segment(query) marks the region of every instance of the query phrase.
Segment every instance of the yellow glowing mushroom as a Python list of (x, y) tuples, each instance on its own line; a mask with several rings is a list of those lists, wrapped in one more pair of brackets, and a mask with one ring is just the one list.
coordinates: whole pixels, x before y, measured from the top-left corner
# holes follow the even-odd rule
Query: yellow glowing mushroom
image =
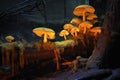
[(78, 27), (81, 32), (81, 29), (83, 29), (83, 33), (84, 35), (87, 31), (89, 29), (94, 26), (93, 25), (91, 22), (87, 21), (84, 22), (81, 23), (81, 25), (80, 23)]
[(44, 36), (43, 42), (46, 43), (47, 41), (47, 39), (55, 39), (55, 31), (49, 28), (41, 27), (37, 28), (36, 28), (32, 30), (34, 34), (35, 32), (35, 34), (40, 37)]
[(69, 22), (72, 24), (78, 26), (82, 21), (83, 20), (77, 17), (75, 17)]
[[(2, 62), (3, 60), (2, 64), (7, 66), (12, 65), (13, 67), (14, 63), (13, 65), (14, 56), (13, 55), (15, 54), (14, 50), (17, 45), (17, 43), (12, 41), (15, 39), (13, 36), (9, 35), (10, 36), (6, 36), (5, 38), (8, 43), (3, 43), (2, 46), (2, 54), (3, 52), (4, 56), (2, 56)], [(13, 73), (13, 70), (12, 71)]]
[(72, 31), (70, 30), (75, 26), (69, 23), (68, 23), (63, 26), (64, 30), (67, 30), (68, 32)]
[(65, 41), (67, 39), (66, 36), (70, 34), (69, 33), (67, 30), (62, 30), (59, 34), (59, 36), (64, 37)]
[(78, 6), (74, 9), (73, 14), (77, 16), (83, 16), (83, 21), (85, 21), (85, 16), (86, 18), (87, 13), (94, 13), (95, 11), (94, 7), (93, 7), (89, 5), (80, 5)]
[(12, 36), (6, 36), (5, 38), (7, 42), (12, 42), (14, 39), (14, 37)]

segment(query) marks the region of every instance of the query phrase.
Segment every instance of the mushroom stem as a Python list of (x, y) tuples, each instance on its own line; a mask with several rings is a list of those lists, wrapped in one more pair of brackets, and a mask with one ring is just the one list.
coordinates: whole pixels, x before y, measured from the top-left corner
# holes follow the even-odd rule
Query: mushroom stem
[(74, 33), (72, 33), (71, 34), (74, 38)]
[(83, 34), (87, 33), (86, 32), (86, 27), (84, 25), (84, 29)]
[(67, 39), (65, 34), (64, 37), (65, 41)]
[(75, 30), (75, 36), (77, 36), (77, 32)]
[(47, 34), (44, 34), (44, 38), (43, 42), (46, 43), (47, 41)]
[(85, 21), (85, 14), (86, 12), (84, 10), (83, 15), (83, 21)]

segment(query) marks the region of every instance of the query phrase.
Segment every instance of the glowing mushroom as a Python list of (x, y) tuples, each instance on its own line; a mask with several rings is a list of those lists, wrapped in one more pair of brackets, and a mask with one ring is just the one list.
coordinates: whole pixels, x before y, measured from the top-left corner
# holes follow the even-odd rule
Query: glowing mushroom
[(14, 64), (13, 63), (15, 51), (14, 53), (15, 50), (14, 50), (17, 45), (17, 43), (12, 41), (15, 39), (13, 36), (9, 35), (10, 36), (6, 36), (5, 38), (8, 43), (3, 43), (2, 46), (2, 51), (4, 54), (3, 58), (4, 56), (3, 61), (4, 59), (3, 65), (5, 61), (5, 65), (8, 66), (11, 64), (13, 67)]
[(68, 23), (63, 26), (64, 30), (67, 30), (68, 32), (72, 31), (70, 30), (75, 26), (69, 23)]
[(94, 26), (93, 25), (91, 22), (87, 21), (84, 21), (86, 22), (81, 22), (83, 23), (79, 24), (78, 28), (80, 29), (80, 32), (82, 28), (83, 29), (83, 33), (84, 35), (87, 31), (89, 29)]
[(65, 41), (67, 39), (66, 36), (70, 34), (69, 33), (67, 30), (62, 30), (59, 34), (59, 36), (64, 37)]
[(77, 27), (73, 27), (70, 32), (73, 37), (76, 36), (77, 36), (77, 32), (79, 32), (79, 28)]
[(83, 16), (83, 21), (85, 21), (86, 14), (89, 13), (94, 13), (95, 11), (94, 7), (93, 7), (89, 5), (80, 5), (78, 6), (74, 9), (73, 14), (77, 16)]
[(90, 14), (87, 16), (87, 20), (91, 21), (94, 25), (96, 22), (98, 22), (97, 18), (99, 17), (95, 14)]
[(94, 40), (93, 38), (94, 42), (93, 40), (94, 44), (95, 45), (96, 45), (98, 38), (102, 31), (102, 27), (95, 27), (89, 30), (89, 32), (93, 33), (93, 34)]
[(92, 20), (98, 18), (96, 14), (90, 14), (87, 16), (87, 20)]
[(47, 39), (55, 39), (55, 31), (49, 28), (41, 27), (37, 28), (36, 28), (32, 30), (34, 34), (35, 32), (35, 34), (40, 37), (44, 36), (43, 42), (46, 43), (47, 41)]
[(69, 22), (72, 24), (78, 26), (82, 21), (83, 20), (77, 17), (75, 17)]
[(14, 39), (14, 37), (10, 35), (8, 36), (5, 37), (5, 38), (7, 42), (12, 42)]
[(89, 31), (95, 34), (93, 35), (96, 37), (98, 37), (96, 36), (102, 32), (102, 28), (100, 27), (95, 27), (89, 30)]

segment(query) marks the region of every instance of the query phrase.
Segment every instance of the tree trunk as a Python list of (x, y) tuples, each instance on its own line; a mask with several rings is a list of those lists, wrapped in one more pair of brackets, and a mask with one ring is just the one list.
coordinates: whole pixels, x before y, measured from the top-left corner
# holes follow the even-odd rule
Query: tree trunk
[(119, 21), (120, 15), (119, 13), (120, 7), (117, 7), (120, 5), (120, 1), (118, 0), (107, 0), (107, 5), (108, 3), (106, 13), (103, 25), (102, 28), (103, 26), (105, 30), (103, 30), (103, 31), (97, 42), (97, 44), (93, 51), (93, 52), (88, 61), (87, 64), (86, 68), (116, 68), (120, 67), (120, 63), (119, 60), (120, 60), (119, 56), (120, 50), (119, 52), (120, 48), (120, 41), (119, 43), (120, 39), (120, 19)]

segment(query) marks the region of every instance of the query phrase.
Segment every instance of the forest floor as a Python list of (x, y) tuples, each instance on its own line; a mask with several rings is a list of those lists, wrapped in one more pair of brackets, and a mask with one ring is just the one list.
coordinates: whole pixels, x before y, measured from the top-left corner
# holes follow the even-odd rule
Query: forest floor
[(112, 73), (111, 70), (107, 69), (91, 69), (89, 70), (81, 69), (82, 68), (78, 69), (78, 71), (73, 73), (71, 70), (66, 70), (62, 71), (49, 74), (46, 75), (42, 77), (38, 77), (31, 80), (104, 80), (102, 79), (106, 80)]

